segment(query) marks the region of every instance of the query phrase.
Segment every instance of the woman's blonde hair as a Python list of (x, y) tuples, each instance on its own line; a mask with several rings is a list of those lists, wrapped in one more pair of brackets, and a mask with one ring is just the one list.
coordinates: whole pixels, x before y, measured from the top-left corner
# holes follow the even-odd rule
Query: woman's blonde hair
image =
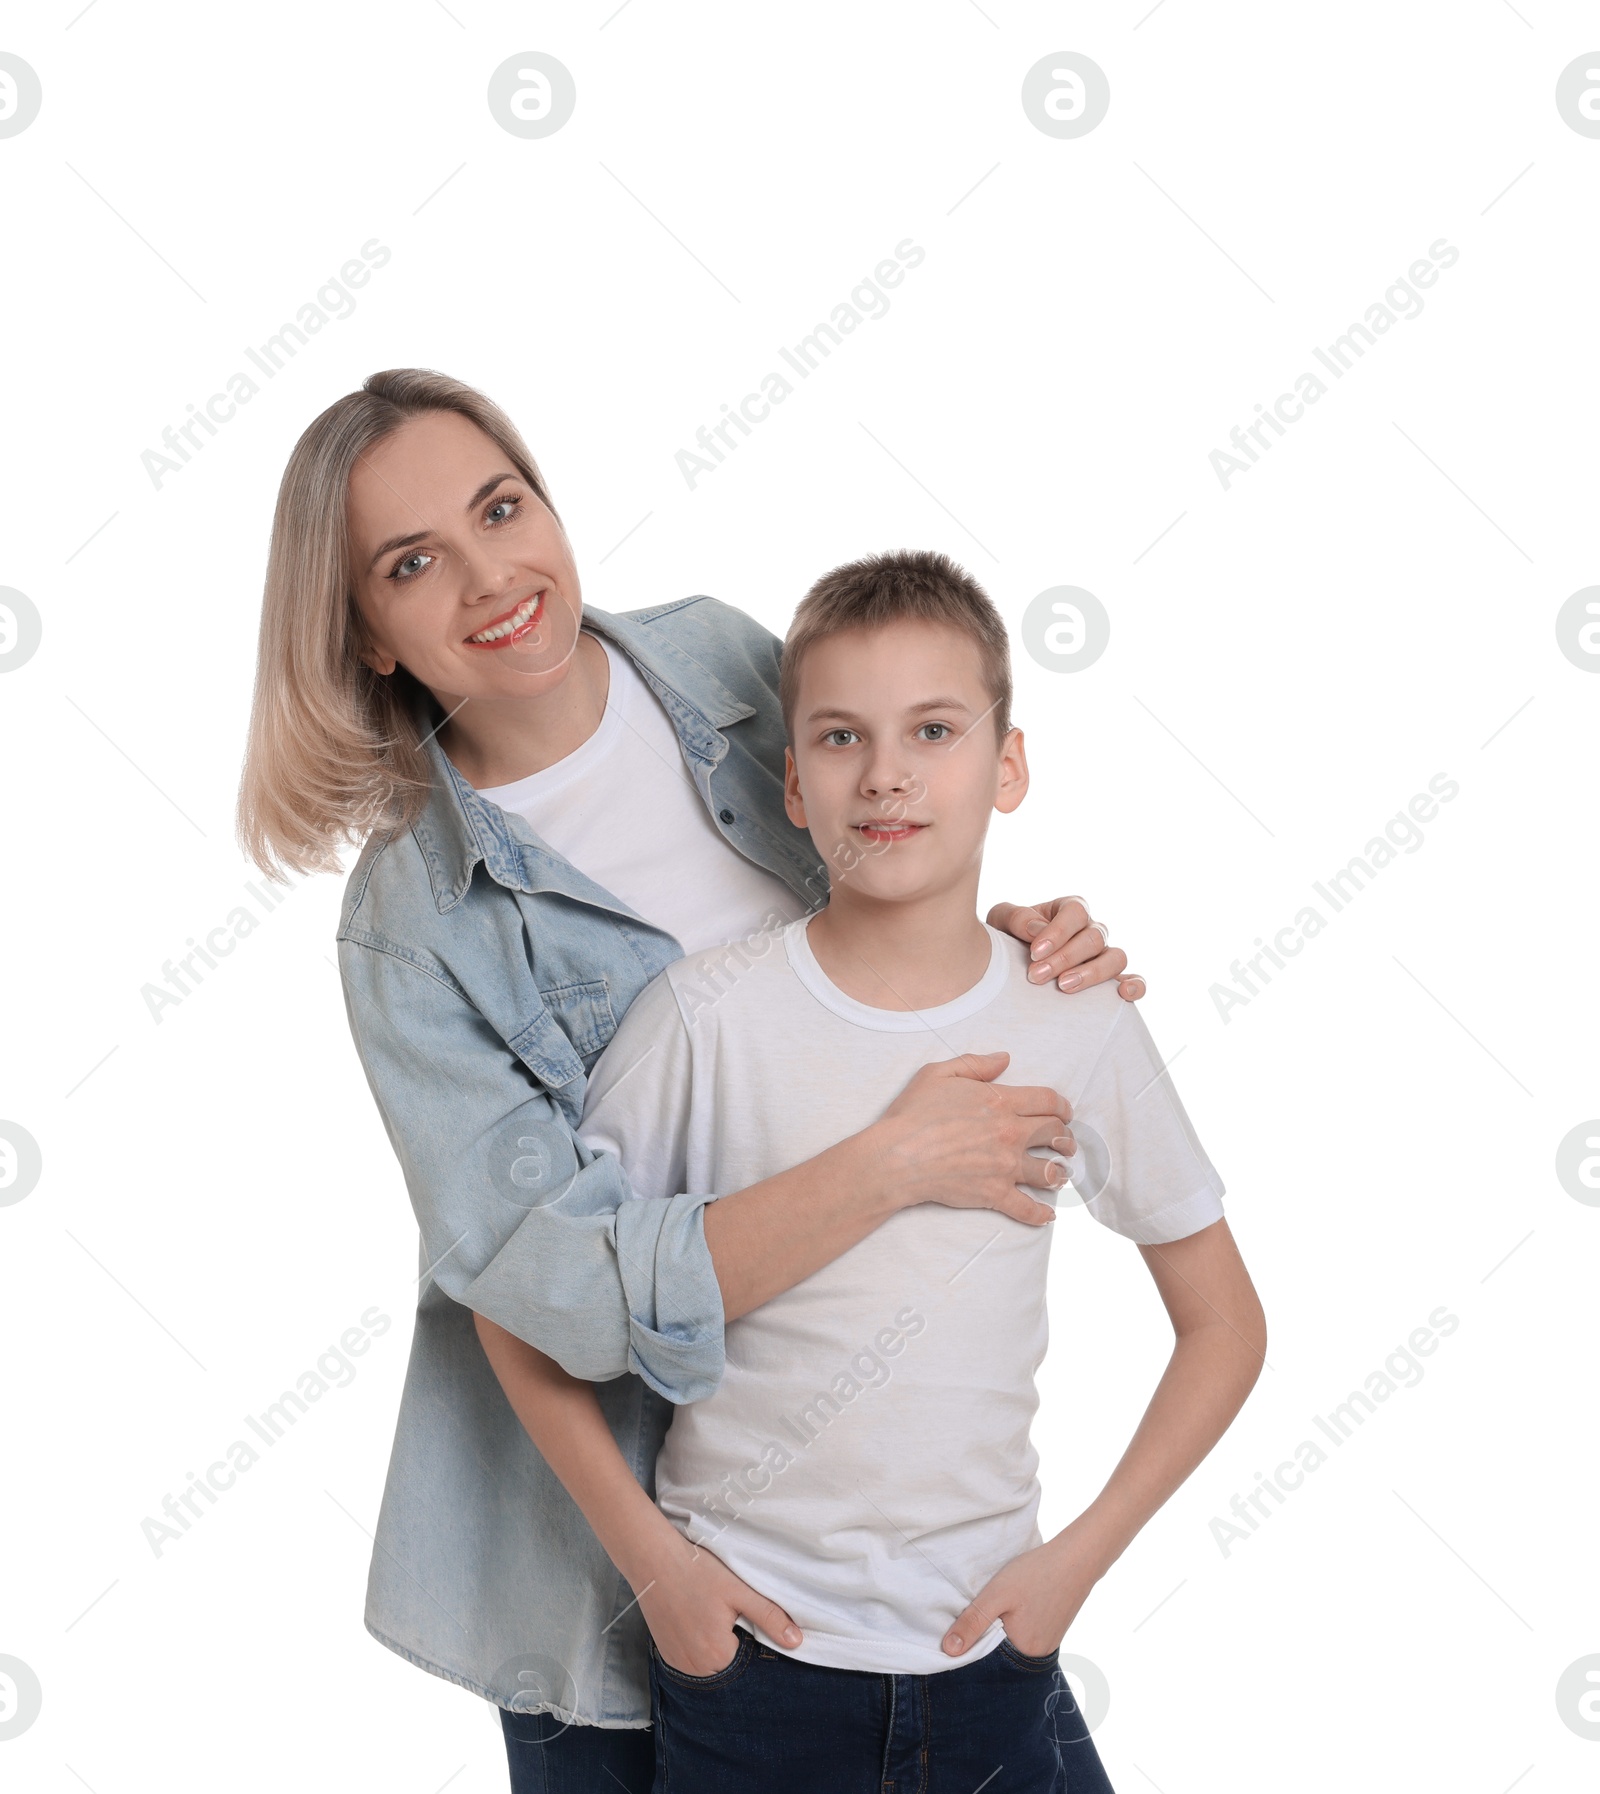
[(435, 411), (457, 411), (493, 439), (528, 486), (555, 513), (537, 466), (508, 416), (476, 389), (429, 369), (394, 369), (375, 374), (316, 418), (297, 441), (284, 473), (274, 514), (260, 625), (257, 674), (238, 808), (238, 837), (249, 857), (271, 877), (340, 869), (342, 850), (364, 840), (373, 829), (409, 827), (422, 809), (431, 781), (422, 739), (426, 692), (404, 668), (379, 676), (360, 656), (370, 641), (354, 595), (346, 510), (350, 477), (358, 460), (412, 417)]

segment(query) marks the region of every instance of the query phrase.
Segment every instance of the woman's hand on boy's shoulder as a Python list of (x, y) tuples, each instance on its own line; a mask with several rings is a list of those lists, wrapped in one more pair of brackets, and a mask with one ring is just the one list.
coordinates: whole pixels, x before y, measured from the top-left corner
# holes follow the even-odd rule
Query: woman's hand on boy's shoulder
[(1075, 896), (1052, 899), (1033, 906), (997, 903), (987, 915), (988, 924), (1030, 944), (1034, 962), (1029, 971), (1029, 979), (1041, 984), (1052, 978), (1063, 991), (1077, 991), (1114, 978), (1124, 1000), (1135, 1001), (1145, 994), (1145, 980), (1127, 972), (1127, 954), (1110, 946), (1106, 927), (1091, 919), (1084, 899)]

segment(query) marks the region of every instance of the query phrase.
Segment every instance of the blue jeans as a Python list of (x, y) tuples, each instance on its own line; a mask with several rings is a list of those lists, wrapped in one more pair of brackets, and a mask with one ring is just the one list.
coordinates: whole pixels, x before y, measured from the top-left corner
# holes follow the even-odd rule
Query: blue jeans
[(500, 1715), (508, 1755), (511, 1794), (619, 1794), (650, 1794), (654, 1767), (652, 1729), (612, 1729), (586, 1724), (566, 1725), (550, 1713), (528, 1714), (500, 1709)]
[(656, 1771), (652, 1794), (975, 1794), (1112, 1794), (1112, 1789), (1054, 1651), (1045, 1657), (1025, 1656), (1006, 1642), (976, 1661), (930, 1675), (881, 1674), (815, 1666), (771, 1650), (740, 1628), (735, 1656), (726, 1668), (706, 1678), (685, 1675), (666, 1664), (652, 1645), (650, 1654)]

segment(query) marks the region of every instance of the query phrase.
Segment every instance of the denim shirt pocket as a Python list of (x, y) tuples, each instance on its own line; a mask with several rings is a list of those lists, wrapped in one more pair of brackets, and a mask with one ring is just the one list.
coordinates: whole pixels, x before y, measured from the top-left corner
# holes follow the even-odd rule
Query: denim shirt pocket
[(617, 1026), (610, 999), (610, 981), (602, 977), (596, 980), (573, 982), (541, 991), (547, 1013), (552, 1014), (577, 1053), (587, 1061), (609, 1044)]
[(617, 1027), (611, 1005), (608, 979), (573, 982), (539, 992), (544, 1004), (539, 1014), (507, 1042), (513, 1050), (552, 1092), (583, 1078), (600, 1051), (608, 1044)]

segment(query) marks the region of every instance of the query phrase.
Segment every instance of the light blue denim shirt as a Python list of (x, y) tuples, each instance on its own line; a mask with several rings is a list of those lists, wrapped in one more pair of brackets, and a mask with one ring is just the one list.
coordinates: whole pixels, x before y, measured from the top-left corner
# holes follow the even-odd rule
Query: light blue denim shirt
[[(414, 827), (372, 837), (350, 875), (339, 933), (340, 965), (355, 1045), (404, 1173), (421, 1234), (419, 1295), (414, 1336), (370, 1571), (365, 1623), (376, 1638), (415, 1664), (503, 1705), (616, 1728), (649, 1723), (647, 1632), (633, 1593), (513, 1414), (479, 1345), (475, 1309), (593, 1382), (618, 1445), (648, 1492), (673, 1403), (698, 1400), (716, 1389), (723, 1370), (723, 1311), (702, 1222), (706, 1192), (634, 1201), (619, 1161), (576, 1142), (587, 1074), (636, 995), (682, 948), (540, 840), (528, 824), (474, 792), (432, 741), (433, 791)], [(782, 806), (784, 732), (777, 697), (780, 642), (758, 623), (715, 599), (695, 597), (623, 615), (585, 609), (584, 622), (626, 652), (667, 709), (695, 784), (724, 840), (815, 907), (827, 900), (827, 876), (807, 834), (789, 823)]]

